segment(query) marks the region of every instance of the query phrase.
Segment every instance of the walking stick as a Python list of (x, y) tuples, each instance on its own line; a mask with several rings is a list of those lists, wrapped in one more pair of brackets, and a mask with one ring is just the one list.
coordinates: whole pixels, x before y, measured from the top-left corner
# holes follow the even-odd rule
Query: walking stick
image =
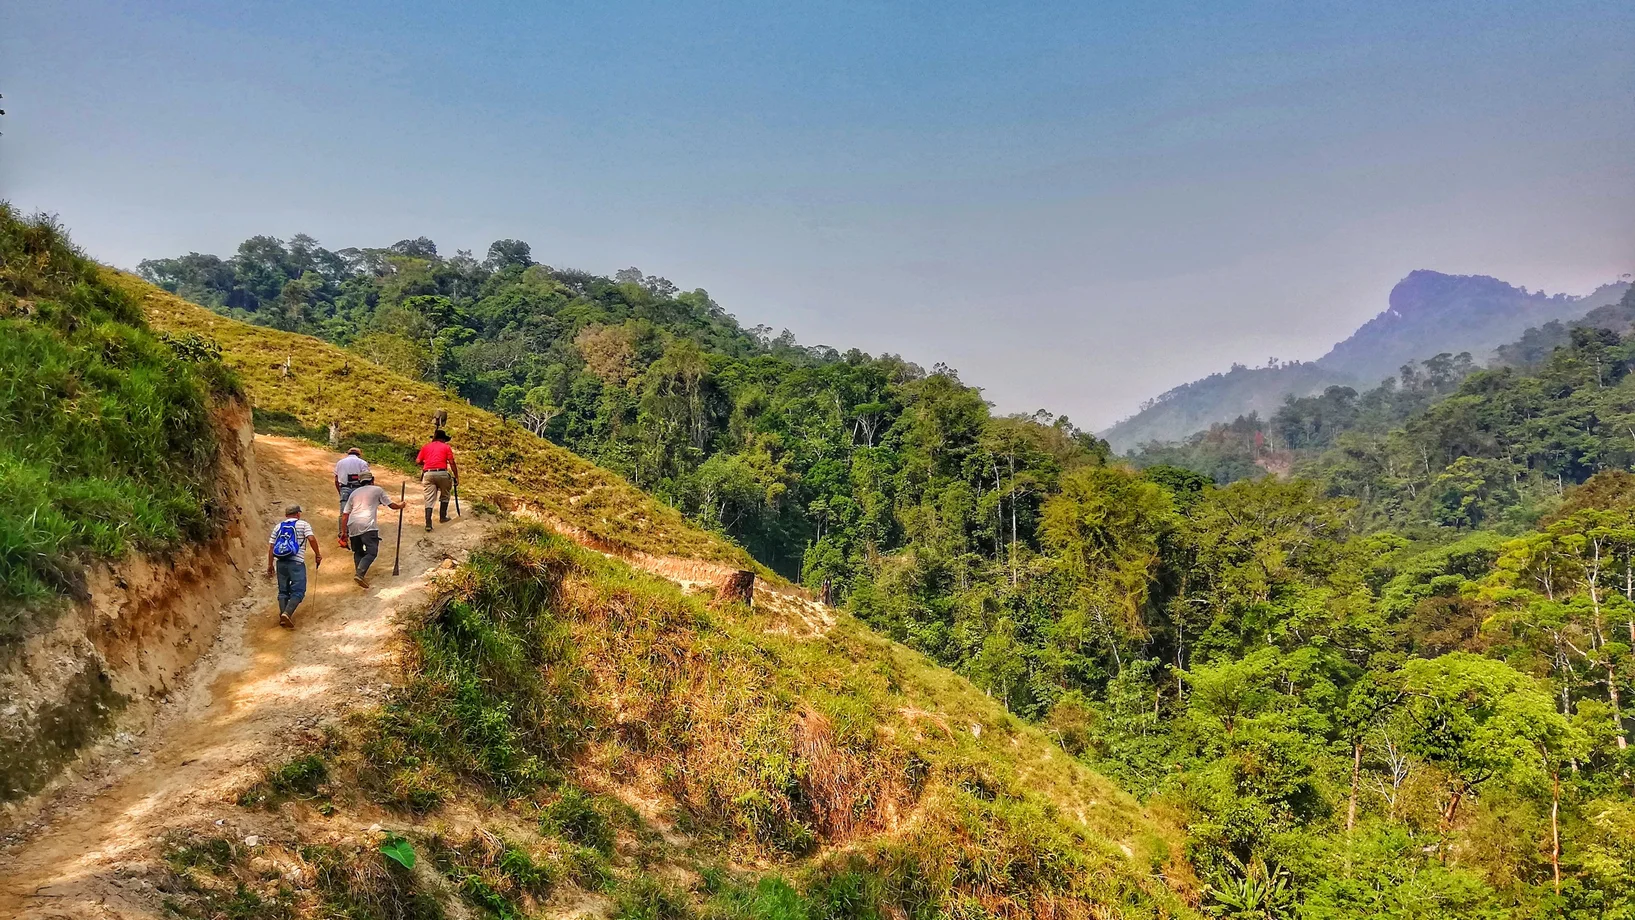
[(406, 483), (400, 485), (400, 497), (399, 518), (394, 555), (393, 576), (397, 576), (400, 572), (399, 563), (404, 512), (404, 506), (406, 502)]

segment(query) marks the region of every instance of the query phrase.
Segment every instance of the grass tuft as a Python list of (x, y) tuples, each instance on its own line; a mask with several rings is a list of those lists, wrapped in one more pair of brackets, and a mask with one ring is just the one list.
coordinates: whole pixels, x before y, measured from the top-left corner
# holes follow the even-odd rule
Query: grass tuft
[(558, 880), (556, 871), (525, 849), (497, 836), (479, 831), (456, 843), (440, 839), (431, 841), (432, 856), (439, 868), (467, 901), (501, 920), (519, 920), (532, 915), (547, 897)]
[(612, 855), (615, 838), (613, 825), (608, 815), (609, 806), (576, 786), (565, 785), (561, 790), (558, 798), (542, 811), (540, 822), (541, 830), (548, 835), (560, 837), (604, 855)]
[(265, 778), (240, 795), (237, 804), (248, 807), (253, 806), (270, 807), (291, 798), (314, 799), (322, 796), (324, 786), (329, 778), (328, 769), (323, 759), (318, 754), (307, 754), (293, 759), (268, 770)]

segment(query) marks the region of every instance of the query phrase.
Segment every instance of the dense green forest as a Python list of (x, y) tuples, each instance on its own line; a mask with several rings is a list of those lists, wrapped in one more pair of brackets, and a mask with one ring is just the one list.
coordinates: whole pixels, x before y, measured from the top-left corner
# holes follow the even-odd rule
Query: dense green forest
[(1193, 470), (1222, 484), (1275, 472), (1288, 473), (1296, 461), (1308, 459), (1334, 446), (1339, 436), (1350, 431), (1382, 435), (1455, 390), (1477, 367), (1468, 352), (1457, 355), (1443, 354), (1401, 369), (1399, 374), (1362, 393), (1349, 386), (1329, 386), (1320, 393), (1304, 397), (1286, 396), (1281, 406), (1265, 420), (1256, 413), (1240, 416), (1229, 423), (1217, 423), (1178, 442), (1148, 442), (1127, 456), (1138, 467), (1171, 465)]
[(957, 525), (965, 534), (955, 555), (1008, 557), (1010, 544), (1031, 539), (1040, 502), (1064, 469), (1105, 459), (1105, 446), (1059, 417), (994, 418), (979, 394), (944, 367), (929, 373), (896, 357), (797, 345), (790, 334), (743, 328), (702, 290), (682, 292), (668, 281), (630, 268), (612, 279), (535, 264), (523, 242), (497, 241), (482, 262), (464, 253), (444, 260), (429, 240), (403, 241), (386, 250), (326, 251), (304, 236), (288, 243), (258, 236), (228, 260), (199, 255), (142, 262), (141, 272), (152, 281), (231, 316), (334, 340), (393, 368), (434, 382), (621, 473), (706, 525), (727, 532), (775, 569), (817, 585), (827, 580), (841, 592), (883, 555)]
[(377, 250), (326, 251), (309, 239), (255, 238), (230, 259), (196, 255), (142, 263), (145, 277), (227, 314), (321, 336), (446, 387), (622, 473), (847, 607), (874, 627), (946, 663), (1189, 828), (1188, 853), (1213, 914), (1237, 918), (1635, 917), (1635, 758), (1627, 752), (1635, 629), (1635, 476), (1635, 340), (1597, 327), (1571, 331), (1534, 364), (1477, 371), (1467, 356), (1440, 356), (1365, 394), (1339, 387), (1172, 446), (1147, 448), (1132, 467), (1113, 462), (1104, 444), (1055, 416), (999, 417), (950, 369), (797, 344), (764, 328), (744, 329), (707, 296), (632, 269), (611, 279), (534, 263), (526, 244), (501, 240), (480, 261), (466, 252), (446, 259), (424, 238)]
[(1171, 389), (1143, 403), (1136, 413), (1099, 433), (1118, 452), (1130, 451), (1150, 442), (1180, 441), (1189, 435), (1240, 416), (1271, 414), (1288, 394), (1308, 395), (1332, 386), (1345, 386), (1356, 382), (1355, 378), (1323, 368), (1312, 362), (1284, 362), (1271, 357), (1265, 366), (1251, 367), (1235, 362), (1228, 371), (1214, 373)]

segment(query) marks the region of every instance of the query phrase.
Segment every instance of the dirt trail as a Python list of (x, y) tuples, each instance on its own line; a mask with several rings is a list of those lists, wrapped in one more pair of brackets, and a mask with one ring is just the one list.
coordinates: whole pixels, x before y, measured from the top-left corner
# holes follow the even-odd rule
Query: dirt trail
[[(390, 672), (394, 612), (421, 599), (429, 577), (448, 558), (460, 559), (479, 541), (487, 526), (470, 515), (426, 535), (422, 526), (404, 526), (401, 577), (391, 577), (391, 547), (384, 544), (367, 592), (352, 583), (350, 554), (335, 543), (338, 513), (330, 477), (335, 454), (289, 439), (260, 435), (253, 446), (268, 505), (261, 509), (266, 533), (289, 500), (301, 502), (322, 543), (324, 564), (310, 573), (309, 591), (293, 632), (277, 627), (273, 580), (259, 576), (249, 593), (225, 614), (215, 645), (198, 662), (146, 731), (136, 736), (120, 735), (93, 751), (77, 769), (81, 772), (0, 849), (0, 917), (50, 918), (151, 916), (158, 902), (146, 877), (156, 865), (159, 839), (170, 829), (207, 827), (228, 814), (233, 796), (258, 777), (261, 765), (283, 760), (289, 743), (357, 705), (378, 699)], [(402, 475), (383, 470), (380, 484), (395, 495)], [(409, 521), (418, 516), (411, 482)]]

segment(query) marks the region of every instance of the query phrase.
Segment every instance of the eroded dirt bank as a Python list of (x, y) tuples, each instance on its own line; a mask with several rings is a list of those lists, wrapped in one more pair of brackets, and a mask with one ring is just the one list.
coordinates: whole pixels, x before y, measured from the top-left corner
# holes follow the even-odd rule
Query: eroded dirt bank
[[(90, 741), (112, 728), (128, 730), (144, 726), (187, 668), (211, 645), (219, 628), (222, 609), (244, 593), (256, 550), (253, 530), (260, 528), (262, 499), (252, 446), (253, 435), (248, 407), (232, 404), (217, 414), (221, 531), (215, 540), (191, 550), (160, 556), (135, 554), (115, 566), (100, 562), (87, 574), (86, 599), (75, 603), (0, 662), (0, 802), (16, 802), (50, 784)], [(0, 831), (29, 810), (25, 801), (0, 814)]]

